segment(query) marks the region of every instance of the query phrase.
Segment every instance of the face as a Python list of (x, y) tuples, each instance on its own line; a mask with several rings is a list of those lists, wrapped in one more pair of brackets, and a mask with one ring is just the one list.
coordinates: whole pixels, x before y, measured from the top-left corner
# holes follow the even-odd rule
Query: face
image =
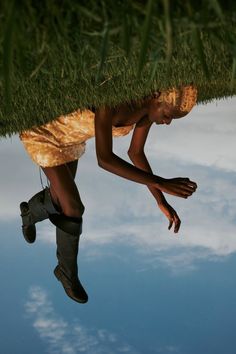
[(161, 102), (154, 102), (150, 105), (149, 114), (149, 120), (159, 125), (162, 124), (167, 124), (167, 125), (171, 124), (172, 120), (175, 119), (184, 117), (187, 113), (185, 112), (181, 112), (178, 110), (173, 106), (167, 103)]

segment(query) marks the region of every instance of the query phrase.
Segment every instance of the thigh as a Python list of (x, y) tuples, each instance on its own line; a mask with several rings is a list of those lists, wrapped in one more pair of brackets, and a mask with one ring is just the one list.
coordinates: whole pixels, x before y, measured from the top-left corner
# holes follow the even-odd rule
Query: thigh
[(66, 164), (70, 171), (72, 175), (73, 179), (75, 179), (76, 173), (77, 172), (78, 160), (75, 160)]
[(75, 216), (78, 214), (80, 214), (83, 207), (77, 187), (74, 181), (74, 176), (76, 172), (76, 164), (69, 166), (68, 167), (66, 163), (62, 165), (53, 167), (47, 167), (43, 168), (43, 170), (50, 182), (50, 189), (52, 189), (55, 196), (56, 196), (56, 200), (59, 204), (62, 210), (66, 215), (71, 216)]

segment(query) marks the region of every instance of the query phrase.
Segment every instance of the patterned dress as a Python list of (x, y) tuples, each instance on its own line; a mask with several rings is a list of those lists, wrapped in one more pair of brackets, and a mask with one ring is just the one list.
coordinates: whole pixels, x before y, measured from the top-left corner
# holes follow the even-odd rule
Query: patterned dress
[[(78, 110), (70, 114), (62, 116), (51, 122), (38, 127), (35, 127), (20, 134), (20, 138), (23, 143), (25, 148), (34, 162), (43, 167), (51, 167), (56, 166), (79, 159), (85, 151), (86, 141), (95, 136), (94, 122), (95, 114), (89, 110)], [(134, 126), (117, 127), (112, 127), (112, 133), (114, 137), (117, 137), (126, 135), (132, 130)]]

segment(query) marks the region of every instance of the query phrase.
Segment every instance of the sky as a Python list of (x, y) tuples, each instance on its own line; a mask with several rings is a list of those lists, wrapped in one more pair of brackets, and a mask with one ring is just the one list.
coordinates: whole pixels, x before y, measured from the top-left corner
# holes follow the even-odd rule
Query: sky
[[(55, 228), (47, 221), (37, 224), (37, 239), (34, 245), (27, 244), (21, 234), (21, 221), (19, 215), (19, 204), (40, 190), (41, 186), (38, 167), (29, 159), (17, 135), (0, 141), (1, 178), (0, 189), (1, 260), (0, 277), (1, 284), (0, 321), (1, 334), (0, 339), (1, 352), (5, 354), (24, 353), (92, 354), (141, 353), (174, 353), (189, 354), (202, 353), (215, 354), (219, 353), (234, 354), (236, 346), (234, 330), (236, 323), (236, 281), (234, 271), (236, 263), (236, 195), (235, 190), (236, 174), (236, 124), (235, 119), (236, 97), (195, 107), (187, 117), (173, 121), (170, 126), (153, 126), (146, 147), (146, 154), (155, 173), (165, 178), (178, 177), (188, 177), (198, 184), (197, 192), (188, 200), (167, 196), (169, 203), (177, 210), (182, 222), (178, 235), (168, 230), (168, 222), (146, 187), (115, 176), (99, 168), (96, 161), (93, 138), (87, 142), (86, 154), (80, 159), (76, 181), (85, 207), (83, 230), (80, 244), (79, 265), (80, 278), (89, 295), (89, 302), (84, 305), (78, 304), (67, 298), (60, 284), (52, 274), (56, 264)], [(131, 135), (114, 139), (114, 151), (128, 161), (127, 152)]]

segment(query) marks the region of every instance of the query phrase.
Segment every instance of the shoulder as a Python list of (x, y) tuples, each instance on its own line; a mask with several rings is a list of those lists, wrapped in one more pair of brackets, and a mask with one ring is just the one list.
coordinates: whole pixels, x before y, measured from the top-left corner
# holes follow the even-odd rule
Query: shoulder
[(117, 111), (115, 111), (115, 108), (106, 106), (104, 106), (96, 108), (94, 114), (95, 112), (95, 117), (101, 117), (115, 115), (113, 114)]
[(139, 128), (143, 127), (150, 128), (152, 124), (153, 123), (149, 120), (148, 115), (146, 115), (140, 119), (136, 124), (136, 127)]

